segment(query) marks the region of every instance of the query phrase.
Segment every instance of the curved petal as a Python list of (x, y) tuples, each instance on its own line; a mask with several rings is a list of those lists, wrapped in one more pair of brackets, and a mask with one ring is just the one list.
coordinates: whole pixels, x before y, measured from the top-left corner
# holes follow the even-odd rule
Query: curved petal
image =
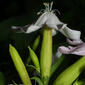
[(52, 30), (52, 36), (55, 36), (57, 33), (57, 31), (53, 29)]
[(68, 38), (75, 40), (80, 40), (80, 39), (81, 32), (80, 31), (72, 30), (70, 28), (69, 29), (65, 23), (61, 29), (59, 29), (60, 32)]
[(73, 40), (73, 41), (67, 38), (67, 42), (72, 45), (78, 45), (83, 43), (83, 41), (81, 40)]
[(79, 51), (79, 52), (76, 51), (71, 54), (74, 54), (84, 56), (85, 56), (85, 48), (83, 51)]
[(64, 46), (60, 46), (58, 49), (59, 52), (65, 54), (69, 54), (70, 53), (70, 49), (69, 48)]
[(30, 33), (35, 31), (41, 28), (41, 27), (34, 25), (32, 25), (28, 27), (26, 33)]
[(85, 43), (83, 43), (74, 47), (70, 46), (69, 47), (61, 46), (58, 48), (58, 50), (60, 53), (67, 54), (73, 54), (78, 55), (85, 56)]
[(41, 26), (46, 23), (47, 20), (49, 16), (49, 14), (50, 13), (46, 12), (42, 14), (38, 19), (35, 24), (37, 26)]
[(63, 54), (59, 51), (55, 53), (57, 54), (55, 56), (58, 58)]
[(47, 26), (54, 29), (58, 30), (58, 29), (57, 25), (62, 24), (63, 24), (54, 13), (50, 12), (49, 11), (49, 16), (46, 22)]

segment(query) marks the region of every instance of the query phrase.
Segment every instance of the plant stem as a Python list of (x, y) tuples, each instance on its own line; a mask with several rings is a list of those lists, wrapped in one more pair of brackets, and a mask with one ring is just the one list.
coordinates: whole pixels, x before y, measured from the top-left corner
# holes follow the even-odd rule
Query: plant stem
[(48, 79), (50, 75), (50, 73), (52, 62), (52, 30), (46, 26), (44, 26), (43, 34), (43, 38), (41, 50), (40, 63), (41, 71), (41, 75), (44, 82), (44, 85), (47, 85), (45, 84)]

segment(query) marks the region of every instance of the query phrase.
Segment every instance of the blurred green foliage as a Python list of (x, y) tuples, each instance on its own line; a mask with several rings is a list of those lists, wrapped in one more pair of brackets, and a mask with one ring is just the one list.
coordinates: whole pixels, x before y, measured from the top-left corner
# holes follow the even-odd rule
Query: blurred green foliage
[(0, 85), (5, 85), (5, 77), (3, 73), (1, 71), (0, 73)]

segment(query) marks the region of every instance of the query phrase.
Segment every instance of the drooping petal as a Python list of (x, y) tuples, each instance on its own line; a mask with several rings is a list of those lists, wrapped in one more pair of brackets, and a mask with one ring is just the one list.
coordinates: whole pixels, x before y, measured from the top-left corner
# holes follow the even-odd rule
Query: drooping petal
[(60, 53), (67, 54), (73, 54), (83, 56), (85, 56), (85, 43), (81, 43), (83, 44), (80, 44), (74, 47), (70, 46), (69, 47), (61, 46), (58, 48), (58, 50)]
[(63, 24), (53, 12), (46, 12), (42, 14), (38, 19), (35, 24), (37, 26), (41, 26), (45, 24), (50, 28), (58, 30), (57, 25), (62, 24)]
[(45, 24), (49, 16), (49, 14), (50, 13), (46, 12), (42, 14), (38, 19), (35, 24), (37, 26), (41, 26)]
[(69, 29), (65, 23), (61, 29), (59, 29), (60, 32), (68, 38), (72, 39), (73, 40), (80, 40), (81, 31), (80, 33), (80, 31), (72, 30), (70, 28)]
[[(45, 23), (49, 28), (53, 29), (53, 33), (52, 34), (55, 35), (56, 34), (56, 31), (54, 31), (55, 29), (58, 30), (57, 25), (59, 25), (59, 24), (64, 24), (62, 22), (60, 22), (60, 20), (58, 18), (54, 13), (51, 12), (46, 12), (41, 15), (38, 19), (35, 24), (31, 26), (30, 28), (27, 29), (31, 30), (32, 28), (35, 28), (33, 31), (35, 31), (38, 28), (38, 29), (41, 28)], [(28, 31), (26, 33), (28, 33)], [(34, 27), (37, 27), (37, 28)]]
[(69, 48), (64, 46), (61, 46), (58, 48), (58, 52), (65, 54), (69, 54), (70, 53), (70, 49)]
[(50, 12), (49, 11), (49, 16), (46, 22), (47, 26), (53, 29), (59, 30), (58, 29), (57, 25), (62, 24), (63, 24), (54, 13)]
[(81, 40), (73, 40), (73, 41), (67, 38), (67, 42), (72, 45), (78, 45), (82, 43), (84, 42)]
[[(43, 28), (42, 27), (45, 23), (49, 28), (58, 30), (57, 26), (58, 24), (62, 24), (62, 22), (60, 22), (58, 18), (54, 13), (50, 12), (46, 12), (42, 14), (38, 19), (34, 25), (32, 25), (29, 27), (28, 28), (26, 32), (27, 33), (28, 33), (38, 30), (39, 28)], [(54, 33), (53, 31), (53, 35), (56, 35)], [(56, 33), (56, 32), (55, 31), (55, 33)]]
[(28, 27), (26, 33), (30, 33), (35, 31), (41, 28), (41, 27), (34, 25), (32, 25)]
[(28, 27), (29, 27), (29, 23), (28, 25), (22, 26), (11, 26), (12, 29), (17, 32), (20, 33), (24, 32), (25, 33), (26, 32)]

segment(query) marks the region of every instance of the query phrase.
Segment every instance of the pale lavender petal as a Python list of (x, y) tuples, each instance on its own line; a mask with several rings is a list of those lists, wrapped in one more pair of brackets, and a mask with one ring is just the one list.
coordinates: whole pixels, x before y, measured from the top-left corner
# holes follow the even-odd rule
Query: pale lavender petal
[(85, 56), (85, 48), (83, 51), (79, 51), (79, 52), (76, 51), (71, 54), (74, 54), (84, 56)]
[(67, 38), (67, 42), (72, 45), (78, 45), (83, 43), (83, 41), (81, 40), (71, 40)]
[(58, 52), (59, 51), (64, 54), (72, 54), (84, 56), (85, 54), (85, 43), (81, 43), (83, 44), (80, 44), (74, 47), (70, 46), (69, 47), (61, 46), (58, 48)]
[(65, 54), (69, 54), (70, 53), (70, 49), (69, 48), (64, 46), (60, 46), (58, 49), (59, 52)]

